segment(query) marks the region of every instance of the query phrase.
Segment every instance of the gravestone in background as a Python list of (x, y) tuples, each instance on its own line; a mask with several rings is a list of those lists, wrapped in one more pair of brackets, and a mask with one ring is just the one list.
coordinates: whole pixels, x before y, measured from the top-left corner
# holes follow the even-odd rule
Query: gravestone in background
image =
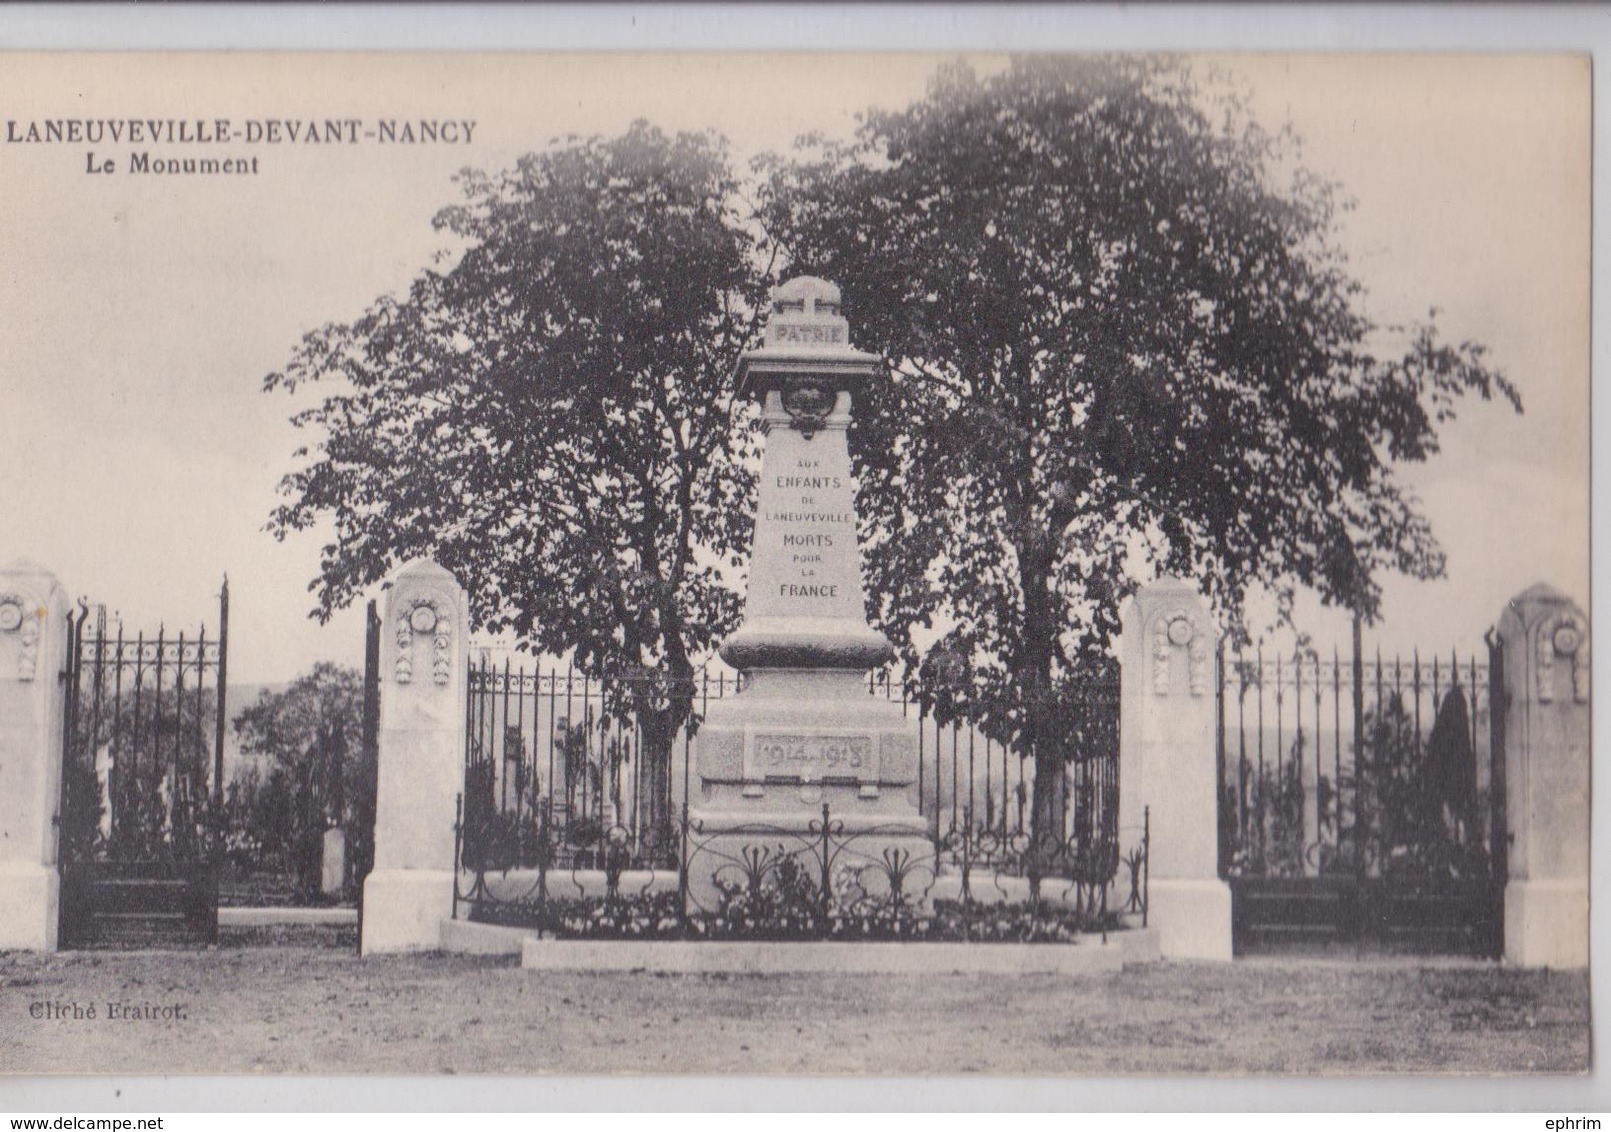
[(321, 870), (321, 892), (327, 896), (341, 896), (346, 886), (346, 833), (340, 828), (329, 828), (323, 832), (321, 842), (322, 851)]
[[(839, 314), (839, 287), (805, 276), (778, 287), (763, 346), (740, 359), (739, 392), (760, 402), (765, 443), (744, 623), (719, 649), (724, 660), (749, 675), (746, 689), (735, 698), (713, 701), (696, 737), (697, 790), (690, 802), (697, 851), (690, 856), (690, 892), (707, 907), (715, 896), (713, 875), (732, 880), (744, 846), (796, 850), (829, 805), (834, 825), (854, 840), (838, 861), (846, 868), (876, 862), (894, 845), (924, 856), (924, 825), (918, 813), (917, 738), (900, 705), (869, 694), (866, 673), (894, 656), (888, 640), (867, 624), (847, 434), (855, 394), (882, 370), (880, 359), (850, 346), (848, 321)], [(795, 838), (757, 834), (756, 825), (790, 832)]]

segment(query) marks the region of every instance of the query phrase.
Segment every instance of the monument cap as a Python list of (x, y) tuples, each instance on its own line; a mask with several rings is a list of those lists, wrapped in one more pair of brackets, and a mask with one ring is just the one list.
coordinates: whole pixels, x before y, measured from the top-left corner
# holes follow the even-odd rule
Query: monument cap
[(739, 394), (764, 399), (767, 391), (801, 383), (828, 384), (833, 388), (854, 391), (864, 379), (877, 372), (882, 364), (878, 356), (851, 347), (848, 321), (841, 313), (841, 291), (836, 283), (806, 274), (789, 280), (776, 289), (762, 347), (741, 355), (734, 378)]

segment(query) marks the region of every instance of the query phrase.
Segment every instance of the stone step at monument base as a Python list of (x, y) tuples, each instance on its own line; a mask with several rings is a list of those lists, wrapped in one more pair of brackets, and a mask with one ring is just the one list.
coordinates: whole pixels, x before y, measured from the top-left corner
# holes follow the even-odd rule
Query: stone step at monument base
[[(979, 905), (1034, 903), (1036, 889), (1028, 877), (995, 872), (986, 864), (975, 864), (969, 871), (966, 899)], [(1050, 875), (1041, 879), (1039, 886), (1039, 902), (1046, 905), (1081, 909), (1099, 909), (1102, 893), (1101, 886)], [(965, 898), (961, 866), (953, 861), (942, 864), (927, 894), (928, 901), (962, 902)], [(1119, 915), (1123, 921), (1141, 927), (1141, 913), (1122, 913), (1121, 901), (1125, 898), (1110, 885), (1106, 891), (1110, 914)]]

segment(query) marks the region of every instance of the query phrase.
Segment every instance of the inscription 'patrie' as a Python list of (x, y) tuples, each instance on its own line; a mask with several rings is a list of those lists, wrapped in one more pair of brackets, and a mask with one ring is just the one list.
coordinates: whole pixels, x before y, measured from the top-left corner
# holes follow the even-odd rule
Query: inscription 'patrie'
[(836, 344), (845, 342), (844, 328), (836, 325), (799, 325), (781, 324), (773, 327), (773, 340), (778, 343), (804, 343)]

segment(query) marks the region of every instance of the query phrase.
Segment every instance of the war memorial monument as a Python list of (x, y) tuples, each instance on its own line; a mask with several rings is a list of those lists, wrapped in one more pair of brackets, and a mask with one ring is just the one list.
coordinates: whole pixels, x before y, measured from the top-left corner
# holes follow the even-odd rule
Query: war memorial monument
[[(732, 831), (731, 846), (737, 850), (756, 822), (807, 837), (831, 819), (837, 832), (867, 834), (858, 853), (878, 855), (905, 842), (920, 852), (927, 835), (919, 810), (917, 739), (900, 705), (868, 694), (867, 671), (892, 660), (894, 648), (866, 619), (848, 435), (855, 397), (882, 369), (880, 358), (852, 347), (837, 285), (812, 277), (798, 277), (779, 287), (763, 346), (741, 357), (737, 377), (738, 392), (760, 402), (765, 439), (744, 624), (720, 648), (721, 659), (748, 675), (742, 694), (712, 703), (695, 742), (698, 789), (690, 798), (690, 817), (703, 836)], [(690, 862), (690, 883), (698, 887), (712, 881)], [(720, 857), (722, 838), (706, 842)]]

